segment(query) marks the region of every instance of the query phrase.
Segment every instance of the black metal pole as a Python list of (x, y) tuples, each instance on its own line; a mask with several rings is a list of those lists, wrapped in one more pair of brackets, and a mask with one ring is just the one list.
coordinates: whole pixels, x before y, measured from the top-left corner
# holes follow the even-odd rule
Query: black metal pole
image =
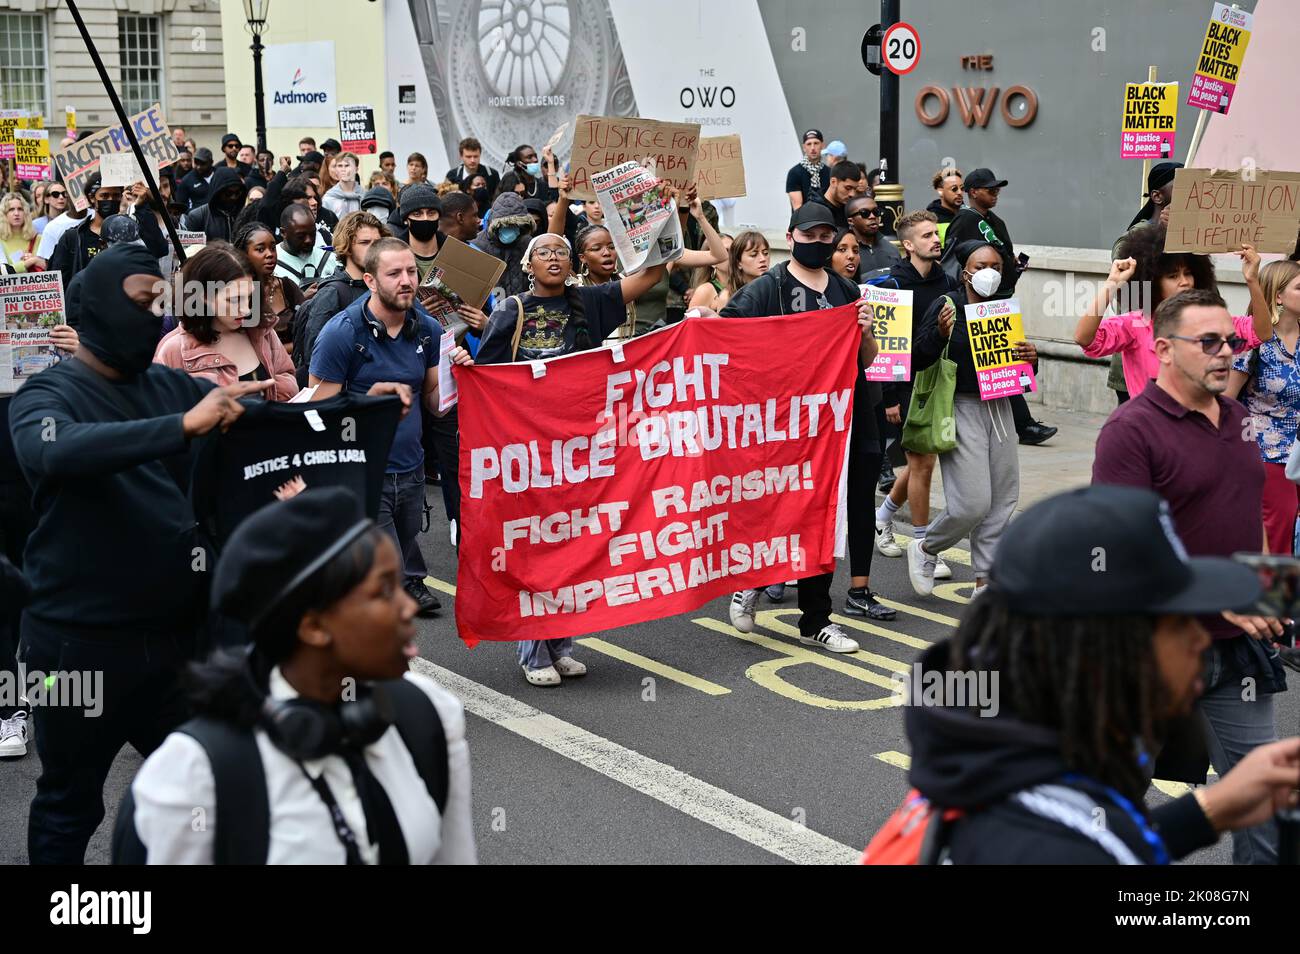
[(254, 34), (252, 46), (254, 66), (254, 85), (257, 148), (260, 153), (266, 149), (266, 129), (262, 67), (262, 52), (263, 48), (259, 34)]
[(109, 96), (117, 116), (127, 138), (147, 184), (158, 206), (164, 210), (163, 215), (164, 222), (176, 252), (178, 260), (183, 264), (187, 259), (174, 223), (169, 214), (155, 178), (149, 167), (136, 135), (117, 93), (110, 80), (103, 62), (74, 0), (67, 0), (68, 7), (75, 21), (105, 89)]
[[(899, 166), (899, 77), (887, 68), (883, 68), (880, 77), (880, 111), (879, 128), (880, 156), (885, 169), (882, 180), (886, 187), (876, 189), (877, 204), (881, 207), (881, 224), (883, 233), (892, 238), (895, 234), (895, 224), (902, 211), (902, 191)], [(886, 31), (901, 19), (900, 0), (881, 0), (881, 28)], [(885, 52), (882, 48), (882, 59)]]

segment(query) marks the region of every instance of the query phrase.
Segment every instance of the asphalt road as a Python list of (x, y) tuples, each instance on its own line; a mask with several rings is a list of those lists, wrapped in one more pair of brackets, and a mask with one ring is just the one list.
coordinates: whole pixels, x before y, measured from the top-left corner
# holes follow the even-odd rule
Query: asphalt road
[[(468, 650), (456, 635), (452, 610), (456, 566), (439, 506), (424, 550), (444, 608), (439, 618), (419, 621), (420, 668), (439, 678), (466, 701), (473, 774), (474, 814), (480, 860), (485, 863), (701, 863), (840, 862), (852, 860), (906, 792), (907, 750), (899, 707), (890, 704), (889, 673), (906, 667), (927, 643), (945, 637), (962, 611), (972, 580), (968, 566), (950, 558), (955, 580), (928, 599), (911, 593), (903, 559), (874, 558), (873, 588), (901, 609), (896, 622), (875, 624), (840, 617), (863, 648), (858, 654), (839, 656), (803, 646), (794, 639), (795, 595), (791, 589), (783, 606), (761, 600), (757, 632), (744, 638), (727, 624), (727, 599), (717, 599), (694, 613), (581, 639), (575, 655), (589, 665), (589, 675), (549, 690), (525, 683), (511, 644), (485, 643)], [(0, 764), (0, 863), (26, 863), (26, 817), (40, 767), (32, 745), (28, 757)], [(86, 854), (88, 863), (105, 863), (114, 808), (141, 759), (127, 748), (115, 763), (104, 794), (109, 813)], [(1279, 725), (1295, 727), (1300, 707), (1292, 691), (1278, 704)], [(1227, 839), (1189, 860), (1226, 863), (1231, 859)], [(833, 596), (840, 609), (847, 586), (846, 572), (837, 575)], [(1168, 797), (1153, 789), (1153, 801)]]

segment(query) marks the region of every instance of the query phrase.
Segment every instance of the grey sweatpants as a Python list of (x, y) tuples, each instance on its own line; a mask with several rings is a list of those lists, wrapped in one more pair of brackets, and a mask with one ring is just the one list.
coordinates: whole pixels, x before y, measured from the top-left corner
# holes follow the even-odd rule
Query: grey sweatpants
[(987, 580), (995, 548), (1017, 505), (1019, 488), (1018, 443), (1009, 398), (982, 401), (978, 396), (958, 393), (953, 398), (957, 445), (954, 450), (938, 455), (946, 507), (931, 522), (926, 532), (924, 551), (938, 555), (969, 535), (972, 569), (977, 578)]

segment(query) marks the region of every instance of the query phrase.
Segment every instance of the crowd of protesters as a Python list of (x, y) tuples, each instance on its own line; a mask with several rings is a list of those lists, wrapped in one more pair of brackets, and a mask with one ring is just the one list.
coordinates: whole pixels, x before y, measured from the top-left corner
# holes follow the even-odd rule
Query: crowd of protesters
[[(427, 486), (438, 485), (456, 547), (459, 519), (457, 414), (438, 405), (438, 338), (454, 329), (457, 365), (549, 360), (701, 316), (772, 317), (859, 303), (860, 343), (847, 455), (849, 582), (842, 611), (885, 624), (898, 614), (871, 586), (872, 557), (905, 558), (909, 585), (922, 598), (952, 574), (942, 554), (969, 539), (973, 609), (952, 641), (926, 654), (927, 667), (1012, 666), (1015, 726), (983, 755), (1013, 767), (1030, 758), (1035, 729), (1058, 733), (1060, 758), (988, 780), (934, 770), (970, 733), (908, 710), (918, 792), (937, 806), (961, 810), (1004, 798), (1020, 806), (1004, 816), (957, 820), (943, 850), (954, 860), (1167, 860), (1233, 829), (1236, 861), (1276, 861), (1278, 837), (1261, 805), (1282, 804), (1277, 776), (1298, 757), (1296, 744), (1278, 743), (1270, 697), (1286, 687), (1277, 646), (1285, 621), (1253, 613), (1250, 581), (1204, 559), (1244, 549), (1293, 554), (1300, 500), (1292, 458), (1300, 409), (1300, 265), (1241, 252), (1251, 309), (1228, 314), (1209, 257), (1163, 251), (1174, 163), (1155, 167), (1149, 202), (1117, 240), (1109, 275), (1074, 335), (1088, 357), (1115, 356), (1119, 407), (1099, 437), (1094, 483), (1131, 485), (1040, 505), (1061, 546), (1082, 546), (1086, 510), (1114, 514), (1115, 549), (1161, 545), (1118, 591), (1090, 593), (1050, 565), (1074, 565), (1027, 530), (1035, 510), (1019, 518), (1019, 445), (1042, 445), (1057, 429), (1033, 419), (1023, 396), (981, 401), (963, 307), (1011, 297), (1027, 264), (994, 208), (1008, 182), (986, 167), (934, 171), (934, 202), (885, 222), (873, 189), (882, 173), (810, 128), (785, 183), (791, 211), (780, 263), (762, 230), (719, 231), (716, 206), (671, 189), (687, 251), (674, 262), (623, 274), (599, 202), (571, 200), (566, 165), (549, 149), (520, 144), (492, 169), (478, 140), (465, 138), (442, 182), (431, 180), (426, 157), (382, 152), (370, 174), (334, 140), (301, 139), (296, 156), (276, 156), (228, 132), (215, 153), (174, 129), (180, 160), (159, 172), (159, 192), (85, 182), (86, 209), (77, 211), (61, 181), (17, 184), (0, 199), (5, 272), (61, 272), (68, 320), (51, 334), (66, 359), (0, 403), (8, 424), (0, 451), (0, 526), (5, 613), (0, 625), (0, 666), (47, 670), (102, 670), (109, 717), (91, 724), (51, 706), (0, 709), (0, 757), (24, 756), (33, 733), (43, 766), (29, 821), (31, 861), (78, 864), (104, 815), (103, 786), (116, 753), (128, 742), (147, 757), (118, 819), (115, 853), (160, 862), (418, 863), (474, 860), (463, 709), (448, 692), (409, 672), (415, 617), (439, 614), (422, 553)], [(289, 482), (223, 544), (208, 593), (189, 566), (209, 549), (187, 493), (193, 440), (233, 424), (254, 401), (325, 401), (342, 396), (396, 396), (403, 412), (386, 459), (378, 517), (370, 521), (350, 493)], [(864, 284), (913, 294), (913, 374), (943, 361), (954, 368), (955, 447), (937, 454), (909, 449), (902, 436), (915, 397), (910, 383), (871, 384), (862, 372), (877, 355)], [(799, 641), (836, 654), (861, 648), (833, 618), (831, 572), (735, 592), (728, 614), (738, 632), (753, 632), (760, 600), (779, 603), (797, 588)], [(1191, 781), (1211, 763), (1224, 781), (1156, 819), (1139, 808), (1150, 772), (1136, 758), (1160, 753), (1164, 728), (1195, 713)], [(505, 268), (489, 301), (435, 319), (420, 303), (419, 290), (452, 240), (499, 259)], [(189, 831), (189, 806), (211, 806), (237, 759), (260, 758), (264, 776), (237, 779), (258, 808), (246, 833)], [(520, 642), (513, 648), (527, 684), (550, 688), (587, 674), (570, 638)], [(1118, 841), (1067, 831), (1080, 797), (1114, 817)], [(248, 638), (210, 653), (209, 615), (237, 620)], [(178, 271), (166, 225), (205, 235)], [(1091, 703), (1115, 714), (1105, 746), (1087, 732)], [(1183, 565), (1203, 578), (1217, 567), (1221, 584), (1191, 597)], [(1203, 683), (1177, 667), (1212, 647)], [(1116, 293), (1146, 289), (1129, 311), (1106, 316)], [(1233, 686), (1254, 677), (1266, 702), (1243, 703)], [(1052, 626), (1068, 630), (1062, 652), (1043, 653)], [(1014, 358), (1038, 367), (1036, 346), (1013, 341)], [(1024, 833), (1049, 816), (1058, 822), (1039, 844)], [(1095, 652), (1116, 680), (1080, 671)], [(940, 472), (945, 507), (931, 514), (931, 482)], [(366, 683), (363, 699), (340, 699), (347, 678)], [(168, 288), (204, 288), (203, 295), (165, 297)], [(129, 565), (113, 549), (132, 540)], [(895, 537), (906, 506), (908, 539)], [(1192, 613), (1222, 613), (1205, 626)]]

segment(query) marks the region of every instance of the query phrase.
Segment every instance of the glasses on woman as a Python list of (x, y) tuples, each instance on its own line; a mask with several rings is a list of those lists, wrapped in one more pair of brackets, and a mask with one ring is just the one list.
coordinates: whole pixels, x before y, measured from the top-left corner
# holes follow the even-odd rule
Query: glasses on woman
[(63, 191), (56, 191), (50, 190), (45, 193), (45, 198), (49, 199), (66, 197), (67, 193)]
[(1239, 354), (1245, 350), (1248, 343), (1247, 339), (1235, 334), (1226, 337), (1214, 334), (1191, 337), (1171, 334), (1166, 336), (1167, 338), (1197, 343), (1206, 355), (1213, 356), (1218, 355), (1226, 343), (1234, 354)]
[(535, 249), (532, 256), (543, 261), (556, 260), (569, 260), (571, 257), (570, 249), (563, 247), (546, 246)]

